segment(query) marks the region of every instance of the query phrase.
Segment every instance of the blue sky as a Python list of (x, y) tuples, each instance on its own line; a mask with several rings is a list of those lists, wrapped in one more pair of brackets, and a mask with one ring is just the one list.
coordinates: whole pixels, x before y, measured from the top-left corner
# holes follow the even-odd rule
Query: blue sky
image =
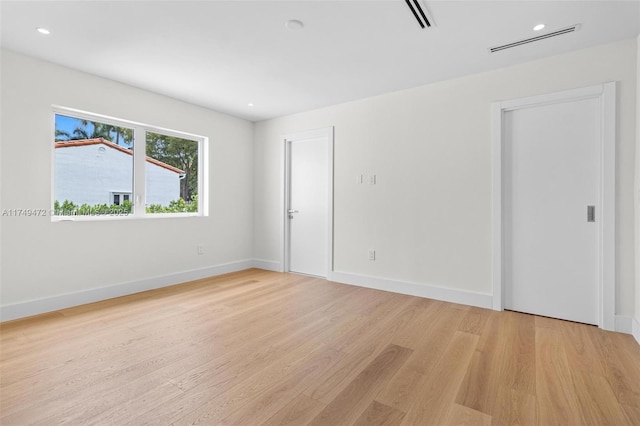
[[(79, 127), (83, 127), (81, 123), (83, 121), (80, 119), (71, 117), (59, 114), (55, 114), (55, 130), (58, 131), (58, 130), (66, 132), (69, 134), (71, 139), (74, 139), (73, 131)], [(93, 131), (93, 126), (90, 120), (86, 127), (87, 133), (91, 134)], [(123, 144), (121, 140), (117, 142), (112, 139), (112, 141), (118, 143), (123, 146), (130, 147), (130, 144)], [(115, 134), (112, 134), (112, 137), (115, 137)]]
[(80, 126), (80, 120), (79, 119), (57, 114), (55, 116), (55, 127), (56, 131), (59, 130), (65, 131), (71, 134), (75, 128)]

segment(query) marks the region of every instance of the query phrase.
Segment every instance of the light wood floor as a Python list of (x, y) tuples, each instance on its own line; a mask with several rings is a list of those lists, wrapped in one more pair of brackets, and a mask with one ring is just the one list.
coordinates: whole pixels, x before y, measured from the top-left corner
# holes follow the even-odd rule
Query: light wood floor
[(628, 335), (602, 331), (595, 327), (511, 312), (499, 312), (344, 285), (296, 275), (251, 270), (65, 310), (32, 318), (1, 324), (0, 424), (5, 425), (55, 424), (92, 425), (200, 424), (251, 425), (269, 424), (316, 425), (536, 424), (547, 425), (640, 425), (640, 346)]

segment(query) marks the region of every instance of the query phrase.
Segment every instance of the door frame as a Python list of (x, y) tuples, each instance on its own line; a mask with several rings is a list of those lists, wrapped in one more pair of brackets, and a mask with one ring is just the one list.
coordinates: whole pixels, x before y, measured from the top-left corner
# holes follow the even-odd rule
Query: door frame
[(282, 258), (283, 272), (289, 272), (290, 264), (290, 221), (288, 217), (288, 212), (290, 200), (291, 166), (290, 143), (309, 139), (326, 138), (328, 142), (328, 167), (327, 171), (328, 183), (328, 197), (327, 222), (328, 226), (327, 245), (327, 255), (326, 276), (329, 281), (331, 279), (333, 270), (333, 198), (334, 186), (333, 182), (334, 172), (334, 127), (328, 127), (314, 130), (305, 131), (282, 135), (282, 139), (284, 151), (284, 175), (283, 198), (284, 201), (282, 210), (283, 226), (283, 251)]
[(508, 101), (494, 102), (492, 106), (492, 266), (493, 310), (504, 310), (504, 243), (505, 232), (503, 220), (503, 213), (506, 206), (503, 183), (504, 150), (505, 140), (503, 121), (505, 112), (521, 109), (570, 101), (595, 98), (599, 99), (601, 111), (601, 132), (599, 142), (599, 150), (600, 170), (598, 194), (599, 203), (602, 207), (599, 215), (601, 219), (597, 223), (597, 242), (598, 258), (597, 273), (598, 293), (597, 297), (598, 315), (598, 327), (608, 330), (615, 330), (615, 198), (616, 82), (610, 82), (597, 85)]

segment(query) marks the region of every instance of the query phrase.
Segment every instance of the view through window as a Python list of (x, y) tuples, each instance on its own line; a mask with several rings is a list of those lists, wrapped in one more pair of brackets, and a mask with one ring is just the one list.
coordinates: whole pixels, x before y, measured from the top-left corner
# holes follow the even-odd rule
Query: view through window
[[(147, 164), (146, 169), (147, 213), (180, 212), (197, 212), (198, 204), (198, 154), (199, 150), (197, 141), (150, 132), (146, 132), (146, 154), (150, 160)], [(178, 181), (174, 180), (178, 173)], [(176, 198), (175, 194), (180, 194)]]
[[(150, 127), (124, 122), (107, 122), (55, 113), (53, 209), (56, 217), (127, 216), (131, 215), (141, 217), (160, 214), (183, 215), (201, 214), (199, 196), (202, 182), (201, 155), (203, 141), (197, 138), (178, 137), (174, 132), (164, 132)], [(144, 187), (134, 185), (134, 178), (144, 176)], [(143, 161), (135, 162), (137, 155), (144, 156), (144, 170), (139, 170)], [(134, 142), (136, 138), (145, 137), (145, 143), (139, 146)]]

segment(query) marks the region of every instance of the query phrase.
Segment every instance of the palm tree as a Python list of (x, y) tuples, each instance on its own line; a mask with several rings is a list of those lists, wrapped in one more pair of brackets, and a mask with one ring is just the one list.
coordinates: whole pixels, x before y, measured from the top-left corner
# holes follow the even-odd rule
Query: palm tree
[(80, 120), (80, 126), (78, 126), (74, 129), (73, 134), (77, 139), (86, 139), (103, 138), (108, 140), (112, 140), (110, 135), (111, 131), (110, 126), (102, 123), (85, 120)]
[(120, 146), (120, 140), (121, 138), (124, 145), (130, 146), (133, 139), (133, 130), (128, 128), (124, 128), (116, 126), (110, 126), (110, 132), (115, 132), (115, 138), (114, 142)]
[(71, 135), (69, 133), (69, 132), (57, 129), (56, 128), (55, 135), (55, 141), (66, 141), (70, 139), (71, 137)]

